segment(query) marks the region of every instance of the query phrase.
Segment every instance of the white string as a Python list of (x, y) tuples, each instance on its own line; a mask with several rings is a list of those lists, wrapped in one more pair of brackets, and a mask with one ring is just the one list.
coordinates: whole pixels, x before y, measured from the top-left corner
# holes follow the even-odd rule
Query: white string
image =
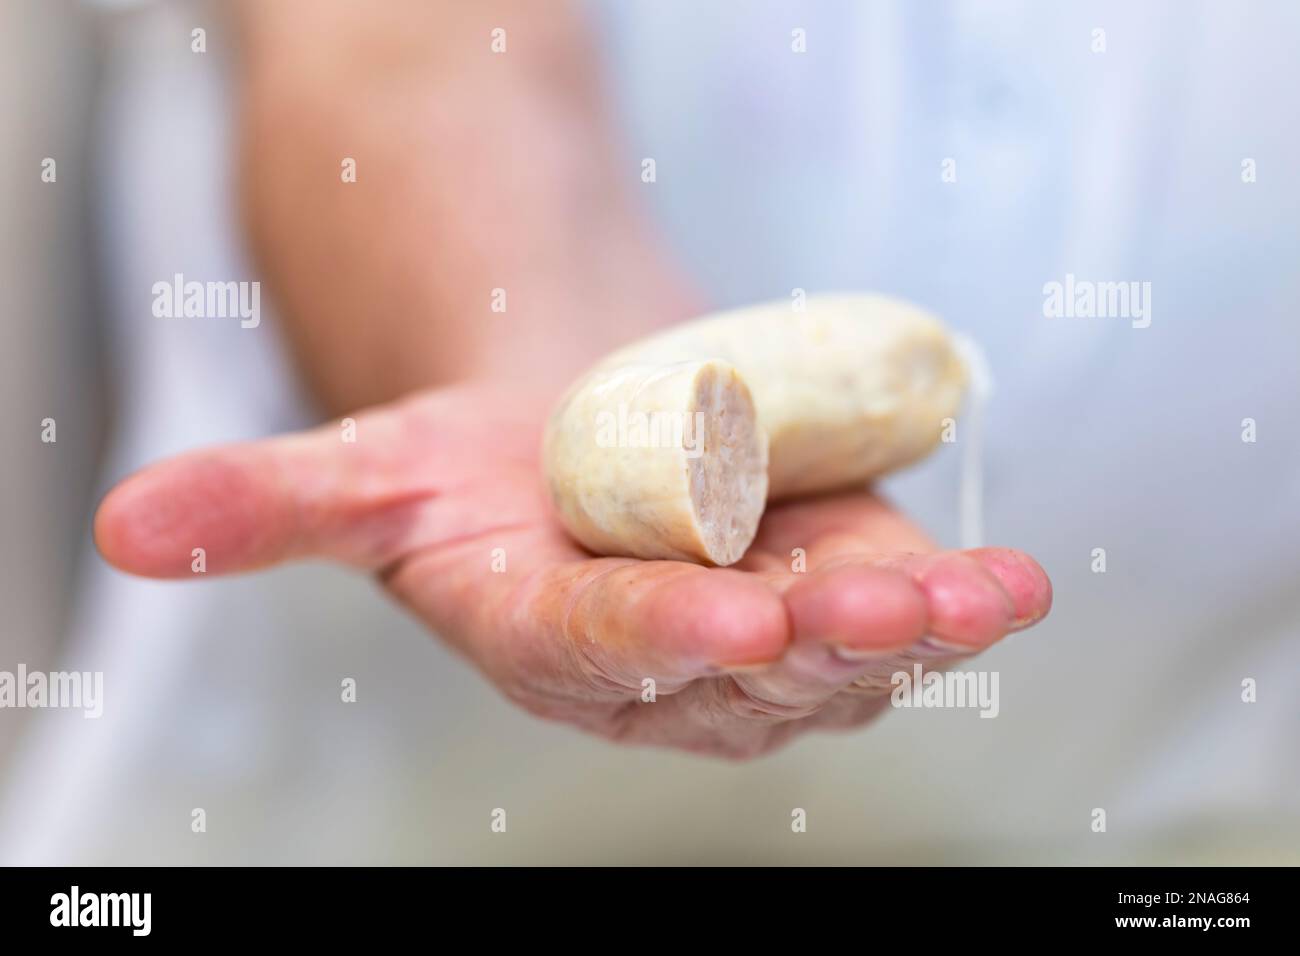
[(962, 446), (959, 485), (959, 515), (961, 548), (981, 547), (984, 539), (983, 500), (983, 455), (984, 413), (993, 388), (993, 379), (985, 352), (971, 337), (960, 333), (953, 333), (954, 343), (966, 366), (969, 384), (965, 411), (961, 425), (964, 434), (959, 441)]

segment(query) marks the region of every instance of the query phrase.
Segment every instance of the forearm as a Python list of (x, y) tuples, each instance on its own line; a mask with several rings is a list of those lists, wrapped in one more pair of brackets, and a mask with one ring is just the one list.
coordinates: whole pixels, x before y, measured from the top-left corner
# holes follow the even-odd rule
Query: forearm
[[(278, 0), (240, 5), (244, 55), (242, 183), (248, 229), (305, 375), (326, 406), (335, 411), (375, 403), (422, 386), (487, 375), (557, 384), (614, 345), (651, 328), (682, 318), (698, 307), (682, 276), (664, 260), (634, 202), (638, 166), (617, 158), (604, 122), (582, 26), (567, 5), (392, 1), (363, 5), (337, 0)], [(508, 53), (490, 52), (491, 30), (499, 25), (507, 30)], [(343, 159), (356, 160), (356, 182), (343, 182)], [(492, 311), (496, 289), (504, 290), (505, 312)]]

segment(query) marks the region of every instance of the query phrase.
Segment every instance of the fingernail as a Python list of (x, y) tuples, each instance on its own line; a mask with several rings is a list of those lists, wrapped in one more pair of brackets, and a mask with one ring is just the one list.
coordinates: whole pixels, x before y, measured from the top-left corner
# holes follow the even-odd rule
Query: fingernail
[(927, 634), (918, 643), (923, 646), (944, 653), (971, 654), (979, 649), (968, 645), (959, 645)]
[(832, 642), (827, 642), (826, 646), (832, 656), (850, 663), (868, 662), (889, 657), (899, 653), (898, 649), (859, 648)]

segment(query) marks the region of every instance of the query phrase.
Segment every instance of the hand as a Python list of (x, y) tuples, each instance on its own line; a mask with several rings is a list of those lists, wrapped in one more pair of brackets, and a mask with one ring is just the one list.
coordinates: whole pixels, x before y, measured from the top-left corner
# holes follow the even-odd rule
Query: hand
[[(591, 557), (556, 523), (540, 476), (539, 439), (549, 399), (496, 386), (465, 385), (435, 390), (358, 415), (351, 444), (337, 422), (303, 434), (191, 453), (146, 469), (117, 486), (102, 503), (95, 521), (96, 542), (106, 559), (123, 570), (154, 577), (187, 577), (194, 548), (204, 548), (208, 573), (235, 572), (307, 557), (328, 557), (374, 572), (392, 594), (478, 666), (508, 697), (536, 715), (568, 722), (611, 739), (735, 757), (760, 755), (807, 730), (851, 728), (868, 722), (889, 706), (890, 675), (922, 660), (928, 669), (948, 666), (1041, 619), (1051, 606), (1051, 583), (1033, 559), (1005, 548), (939, 553), (922, 532), (870, 492), (846, 493), (771, 507), (744, 562), (726, 570), (677, 562)], [(806, 552), (806, 573), (791, 571), (795, 548)], [(654, 680), (656, 700), (643, 703), (643, 680)]]

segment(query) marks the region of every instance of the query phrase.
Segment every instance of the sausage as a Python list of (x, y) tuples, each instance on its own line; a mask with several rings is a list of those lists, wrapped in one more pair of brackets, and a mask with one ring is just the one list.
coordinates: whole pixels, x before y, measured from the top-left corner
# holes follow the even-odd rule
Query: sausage
[(727, 566), (741, 558), (755, 535), (765, 504), (767, 488), (767, 440), (759, 425), (750, 391), (734, 367), (717, 359), (656, 363), (622, 363), (596, 369), (573, 387), (551, 418), (545, 438), (545, 470), (553, 498), (566, 529), (585, 546), (598, 554), (688, 560)]
[[(543, 470), (563, 525), (582, 545), (599, 554), (689, 560), (724, 566), (740, 559), (755, 535), (765, 502), (858, 485), (924, 457), (940, 440), (944, 419), (956, 415), (965, 389), (966, 369), (940, 320), (910, 303), (876, 294), (809, 297), (800, 312), (784, 301), (737, 309), (690, 321), (615, 351), (566, 391), (549, 419), (543, 443)], [(636, 412), (685, 416), (679, 441), (637, 448)], [(616, 428), (621, 412), (628, 426), (612, 447), (597, 434), (598, 420)]]

